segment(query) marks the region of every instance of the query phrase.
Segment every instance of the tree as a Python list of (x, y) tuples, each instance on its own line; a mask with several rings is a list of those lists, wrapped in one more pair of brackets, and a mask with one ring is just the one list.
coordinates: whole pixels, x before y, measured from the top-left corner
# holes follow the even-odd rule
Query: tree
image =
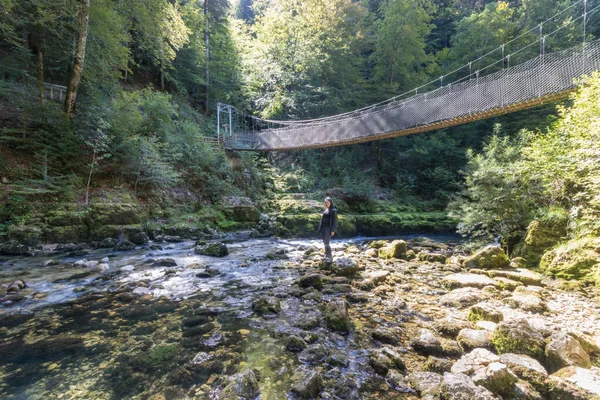
[(389, 94), (396, 94), (400, 91), (409, 89), (417, 86), (427, 78), (427, 70), (434, 61), (433, 57), (425, 52), (426, 40), (432, 29), (431, 20), (432, 4), (427, 0), (388, 0), (382, 3), (380, 11), (383, 18), (375, 22), (376, 47), (372, 58), (375, 63), (375, 82), (386, 85)]
[(277, 118), (317, 116), (339, 112), (341, 99), (352, 99), (354, 88), (360, 81), (360, 63), (356, 55), (356, 47), (361, 35), (360, 30), (366, 11), (362, 4), (346, 0), (327, 1), (323, 0), (273, 0), (268, 8), (257, 4), (254, 26), (238, 25), (239, 48), (244, 52), (244, 66), (247, 78), (248, 96), (253, 99), (255, 107), (266, 117)]
[(90, 0), (78, 0), (80, 4), (80, 9), (78, 13), (79, 24), (77, 32), (77, 38), (76, 47), (74, 55), (74, 62), (72, 74), (67, 87), (67, 91), (65, 99), (65, 113), (67, 117), (72, 118), (74, 114), (77, 99), (77, 95), (83, 72), (86, 49), (86, 46), (88, 34), (89, 18)]
[(457, 27), (456, 33), (452, 40), (451, 56), (454, 61), (453, 68), (466, 64), (496, 49), (495, 53), (473, 65), (473, 71), (486, 66), (501, 59), (502, 55), (500, 46), (518, 35), (520, 26), (514, 9), (510, 7), (509, 3), (504, 1), (489, 3), (481, 13), (474, 12), (460, 21)]

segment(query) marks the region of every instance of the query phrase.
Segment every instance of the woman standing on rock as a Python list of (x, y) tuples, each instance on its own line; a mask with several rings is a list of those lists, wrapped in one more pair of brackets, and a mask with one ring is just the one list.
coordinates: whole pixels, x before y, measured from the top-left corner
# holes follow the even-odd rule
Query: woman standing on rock
[(318, 231), (323, 241), (325, 250), (325, 262), (332, 262), (332, 251), (330, 245), (330, 239), (334, 236), (337, 229), (337, 217), (338, 219), (337, 211), (334, 207), (332, 199), (328, 196), (325, 200), (325, 209), (322, 214), (321, 220), (319, 226)]

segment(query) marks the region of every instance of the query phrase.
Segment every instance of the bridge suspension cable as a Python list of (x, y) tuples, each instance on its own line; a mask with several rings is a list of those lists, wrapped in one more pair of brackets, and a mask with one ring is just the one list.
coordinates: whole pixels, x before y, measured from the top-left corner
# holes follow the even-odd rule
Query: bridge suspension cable
[[(487, 53), (433, 80), (387, 100), (345, 113), (307, 120), (270, 120), (249, 115), (227, 105), (219, 105), (218, 116), (221, 110), (227, 110), (229, 122), (224, 140), (226, 148), (244, 150), (282, 150), (332, 146), (387, 138), (442, 128), (519, 110), (565, 97), (574, 86), (574, 78), (600, 69), (600, 42), (587, 40), (587, 26), (591, 16), (600, 9), (600, 5), (588, 9), (587, 0), (579, 0), (558, 13)], [(579, 45), (566, 49), (560, 33), (566, 30), (574, 31), (581, 20), (582, 40)], [(574, 16), (567, 13), (582, 5), (583, 13)], [(539, 44), (539, 50), (534, 51), (534, 47)]]

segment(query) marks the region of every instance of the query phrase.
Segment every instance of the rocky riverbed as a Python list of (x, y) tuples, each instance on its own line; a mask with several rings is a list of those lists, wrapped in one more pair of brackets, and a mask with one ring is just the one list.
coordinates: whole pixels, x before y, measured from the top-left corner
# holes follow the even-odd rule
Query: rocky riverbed
[(573, 282), (549, 279), (523, 267), (522, 259), (509, 260), (498, 248), (489, 248), (469, 258), (454, 249), (453, 244), (419, 237), (405, 240), (359, 240), (334, 243), (334, 264), (324, 264), (318, 242), (304, 241), (248, 240), (225, 244), (184, 242), (158, 246), (152, 243), (127, 251), (99, 250), (63, 254), (47, 252), (32, 258), (3, 258), (0, 270), (0, 397), (10, 399), (257, 399), (321, 398), (336, 399), (600, 399), (600, 290)]

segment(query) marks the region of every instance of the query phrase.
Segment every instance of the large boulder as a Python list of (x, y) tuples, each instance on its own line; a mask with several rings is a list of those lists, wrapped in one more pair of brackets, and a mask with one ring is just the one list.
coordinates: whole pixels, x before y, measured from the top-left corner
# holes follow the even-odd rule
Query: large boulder
[(133, 234), (132, 234), (129, 239), (131, 242), (137, 245), (143, 245), (148, 243), (150, 239), (149, 238), (148, 234), (144, 232), (138, 232)]
[(194, 253), (197, 254), (214, 257), (226, 257), (229, 253), (227, 246), (223, 243), (209, 243), (207, 244), (198, 246), (194, 249)]
[(483, 304), (481, 305), (476, 305), (471, 307), (468, 316), (468, 320), (475, 322), (480, 321), (491, 321), (497, 323), (503, 321), (504, 317), (502, 313), (487, 305)]
[(556, 245), (566, 234), (566, 230), (568, 219), (568, 215), (565, 211), (560, 213), (555, 213), (554, 218), (545, 220), (534, 220), (529, 224), (524, 241), (516, 245), (511, 256), (518, 257), (522, 257), (526, 262), (529, 267), (537, 267), (542, 256), (546, 250)]
[(438, 355), (442, 353), (442, 345), (439, 339), (434, 335), (432, 331), (422, 328), (419, 333), (411, 342), (411, 346), (418, 352), (427, 355)]
[(321, 375), (318, 371), (314, 371), (302, 372), (298, 372), (294, 375), (293, 380), (291, 391), (296, 395), (304, 399), (312, 399), (316, 397), (323, 388), (323, 379)]
[(501, 269), (510, 267), (510, 261), (502, 249), (494, 246), (487, 246), (466, 259), (463, 265), (465, 268), (472, 269)]
[(508, 366), (509, 369), (521, 379), (530, 383), (539, 391), (545, 392), (547, 383), (548, 374), (544, 367), (536, 360), (529, 356), (521, 354), (505, 353), (500, 356), (500, 362)]
[(229, 378), (229, 383), (220, 394), (218, 398), (220, 400), (250, 400), (255, 398), (260, 395), (260, 392), (256, 376), (250, 368)]
[(411, 386), (420, 394), (422, 398), (427, 398), (424, 396), (433, 396), (430, 398), (439, 398), (441, 384), (442, 382), (442, 375), (436, 373), (430, 372), (414, 372), (408, 375), (408, 380)]
[(498, 282), (486, 276), (478, 274), (472, 274), (458, 273), (446, 276), (441, 282), (443, 286), (449, 289), (463, 288), (465, 287), (482, 288), (486, 286), (499, 286)]
[(338, 258), (333, 262), (332, 269), (337, 275), (346, 276), (352, 276), (358, 273), (360, 269), (360, 267), (357, 261), (351, 258)]
[(589, 368), (591, 365), (590, 357), (585, 351), (578, 340), (565, 332), (556, 332), (551, 336), (550, 341), (547, 345), (545, 351), (547, 362), (552, 372), (554, 372), (568, 366), (576, 366), (584, 368)]
[(516, 320), (504, 321), (499, 323), (492, 337), (492, 342), (499, 353), (516, 353), (529, 355), (539, 360), (543, 360), (546, 343), (542, 335), (532, 327), (526, 319), (514, 319)]
[(477, 386), (470, 377), (462, 374), (454, 374), (446, 372), (443, 376), (440, 390), (441, 398), (445, 400), (496, 400), (496, 396), (484, 387)]
[(281, 310), (280, 300), (278, 298), (262, 295), (253, 299), (252, 306), (252, 310), (256, 313), (261, 315), (270, 314), (278, 314)]
[(600, 284), (600, 275), (598, 266), (600, 263), (600, 254), (597, 250), (600, 246), (600, 238), (596, 237), (593, 238), (587, 237), (570, 241), (560, 245), (545, 253), (540, 262), (540, 269), (544, 272), (555, 277), (569, 280), (574, 279), (581, 279), (585, 281)]
[(491, 336), (492, 338), (492, 333), (486, 330), (472, 329), (462, 329), (459, 333), (456, 340), (462, 349), (466, 351), (477, 348), (492, 348)]
[(346, 333), (350, 332), (352, 323), (348, 312), (347, 303), (343, 300), (337, 300), (334, 302), (328, 303), (325, 307), (324, 314), (324, 318), (328, 327), (333, 330), (339, 332)]
[(300, 287), (304, 288), (313, 287), (319, 290), (323, 288), (323, 275), (319, 274), (308, 274), (298, 279), (297, 283)]
[(460, 308), (470, 306), (477, 303), (487, 299), (488, 295), (484, 293), (479, 289), (470, 287), (461, 288), (455, 289), (440, 298), (439, 302), (443, 305)]
[(12, 240), (4, 243), (0, 247), (0, 255), (14, 256), (18, 256), (25, 255), (29, 254), (29, 250), (28, 246), (20, 244), (16, 241)]
[(387, 245), (383, 247), (379, 248), (379, 258), (386, 259), (391, 259), (393, 258), (400, 259), (404, 258), (406, 254), (408, 249), (407, 244), (404, 240), (395, 240)]
[(577, 400), (582, 399), (600, 399), (600, 375), (597, 368), (594, 370), (571, 366), (562, 369), (550, 376), (550, 394), (552, 399), (573, 399)]

